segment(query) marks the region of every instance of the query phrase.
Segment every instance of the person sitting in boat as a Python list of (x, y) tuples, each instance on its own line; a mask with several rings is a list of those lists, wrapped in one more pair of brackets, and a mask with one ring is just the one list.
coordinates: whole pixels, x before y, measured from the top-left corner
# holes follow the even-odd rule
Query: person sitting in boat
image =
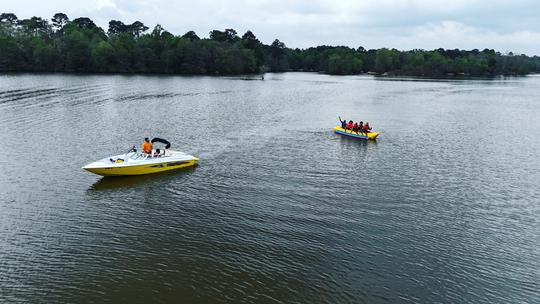
[(149, 139), (150, 138), (146, 138), (145, 137), (144, 142), (141, 146), (143, 153), (148, 154), (152, 154), (153, 145), (152, 144)]
[(341, 119), (339, 116), (338, 118), (341, 124), (341, 127), (344, 129), (346, 129), (347, 124), (346, 120), (341, 120)]
[(354, 125), (352, 120), (351, 119), (347, 125), (347, 128), (346, 129), (352, 130)]
[(359, 127), (358, 123), (355, 122), (352, 129), (352, 132), (354, 132), (358, 133), (358, 129), (359, 131), (358, 127)]
[(363, 121), (360, 121), (358, 125), (358, 129), (360, 133), (361, 131), (363, 134), (363, 127), (364, 129)]
[(363, 128), (364, 132), (366, 135), (373, 129), (369, 126), (369, 122), (366, 122)]

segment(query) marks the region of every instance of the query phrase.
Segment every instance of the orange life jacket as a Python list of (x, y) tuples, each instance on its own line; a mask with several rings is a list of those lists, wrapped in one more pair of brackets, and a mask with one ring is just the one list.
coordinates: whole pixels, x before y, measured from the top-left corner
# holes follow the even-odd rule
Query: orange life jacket
[(148, 153), (149, 154), (151, 153), (153, 148), (152, 143), (148, 142), (144, 142), (142, 145), (142, 149), (144, 153)]

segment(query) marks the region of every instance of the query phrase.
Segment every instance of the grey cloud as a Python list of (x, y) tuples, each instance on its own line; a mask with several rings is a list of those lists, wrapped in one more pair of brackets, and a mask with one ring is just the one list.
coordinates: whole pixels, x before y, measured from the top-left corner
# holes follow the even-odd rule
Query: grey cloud
[(58, 11), (63, 11), (72, 17), (85, 14), (105, 28), (110, 19), (118, 19), (128, 22), (139, 20), (151, 27), (158, 23), (171, 32), (177, 34), (182, 34), (189, 30), (195, 30), (200, 36), (207, 36), (211, 29), (234, 28), (241, 33), (250, 28), (264, 43), (269, 43), (277, 37), (291, 47), (305, 47), (326, 44), (337, 44), (355, 47), (362, 45), (367, 48), (392, 47), (400, 49), (421, 48), (493, 48), (503, 51), (510, 50), (532, 54), (540, 54), (540, 46), (536, 41), (540, 28), (540, 21), (535, 14), (540, 10), (540, 2), (529, 0), (494, 0), (490, 1), (470, 0), (437, 1), (429, 0), (378, 0), (362, 1), (346, 0), (334, 1), (328, 0), (300, 1), (268, 0), (215, 0), (183, 1), (161, 0), (91, 0), (80, 2), (61, 0), (51, 0), (44, 3), (38, 0), (19, 1), (15, 0), (3, 0), (2, 9), (12, 11), (21, 17), (36, 15), (47, 17)]

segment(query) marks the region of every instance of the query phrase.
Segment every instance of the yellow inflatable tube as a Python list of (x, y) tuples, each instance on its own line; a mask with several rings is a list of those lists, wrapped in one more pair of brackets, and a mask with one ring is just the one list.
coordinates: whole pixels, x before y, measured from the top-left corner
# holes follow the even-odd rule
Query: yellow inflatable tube
[(348, 129), (344, 129), (339, 126), (337, 126), (333, 129), (335, 133), (356, 138), (370, 140), (374, 140), (378, 137), (379, 133), (375, 132), (364, 133), (360, 132), (352, 132), (354, 131)]

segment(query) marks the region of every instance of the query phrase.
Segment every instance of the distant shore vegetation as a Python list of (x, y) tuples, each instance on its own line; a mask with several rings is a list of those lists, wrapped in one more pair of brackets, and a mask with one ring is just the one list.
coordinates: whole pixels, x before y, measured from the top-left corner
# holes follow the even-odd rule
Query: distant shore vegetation
[(250, 30), (240, 36), (234, 29), (214, 30), (209, 33), (209, 38), (200, 38), (193, 30), (181, 35), (174, 35), (158, 25), (151, 30), (139, 20), (128, 25), (119, 20), (110, 20), (107, 32), (99, 27), (89, 18), (82, 17), (71, 20), (65, 13), (57, 13), (49, 20), (38, 17), (19, 19), (14, 13), (1, 13), (0, 18), (0, 72), (65, 72), (88, 73), (158, 73), (181, 74), (249, 74), (265, 72), (311, 71), (337, 75), (351, 75), (365, 73), (418, 76), (461, 76), (523, 75), (540, 72), (540, 57), (499, 53), (491, 49), (477, 50), (451, 50), (447, 49), (402, 51), (384, 48), (367, 50), (362, 47), (354, 48), (342, 46), (318, 46), (305, 49), (289, 48), (276, 38), (270, 45), (263, 44)]

